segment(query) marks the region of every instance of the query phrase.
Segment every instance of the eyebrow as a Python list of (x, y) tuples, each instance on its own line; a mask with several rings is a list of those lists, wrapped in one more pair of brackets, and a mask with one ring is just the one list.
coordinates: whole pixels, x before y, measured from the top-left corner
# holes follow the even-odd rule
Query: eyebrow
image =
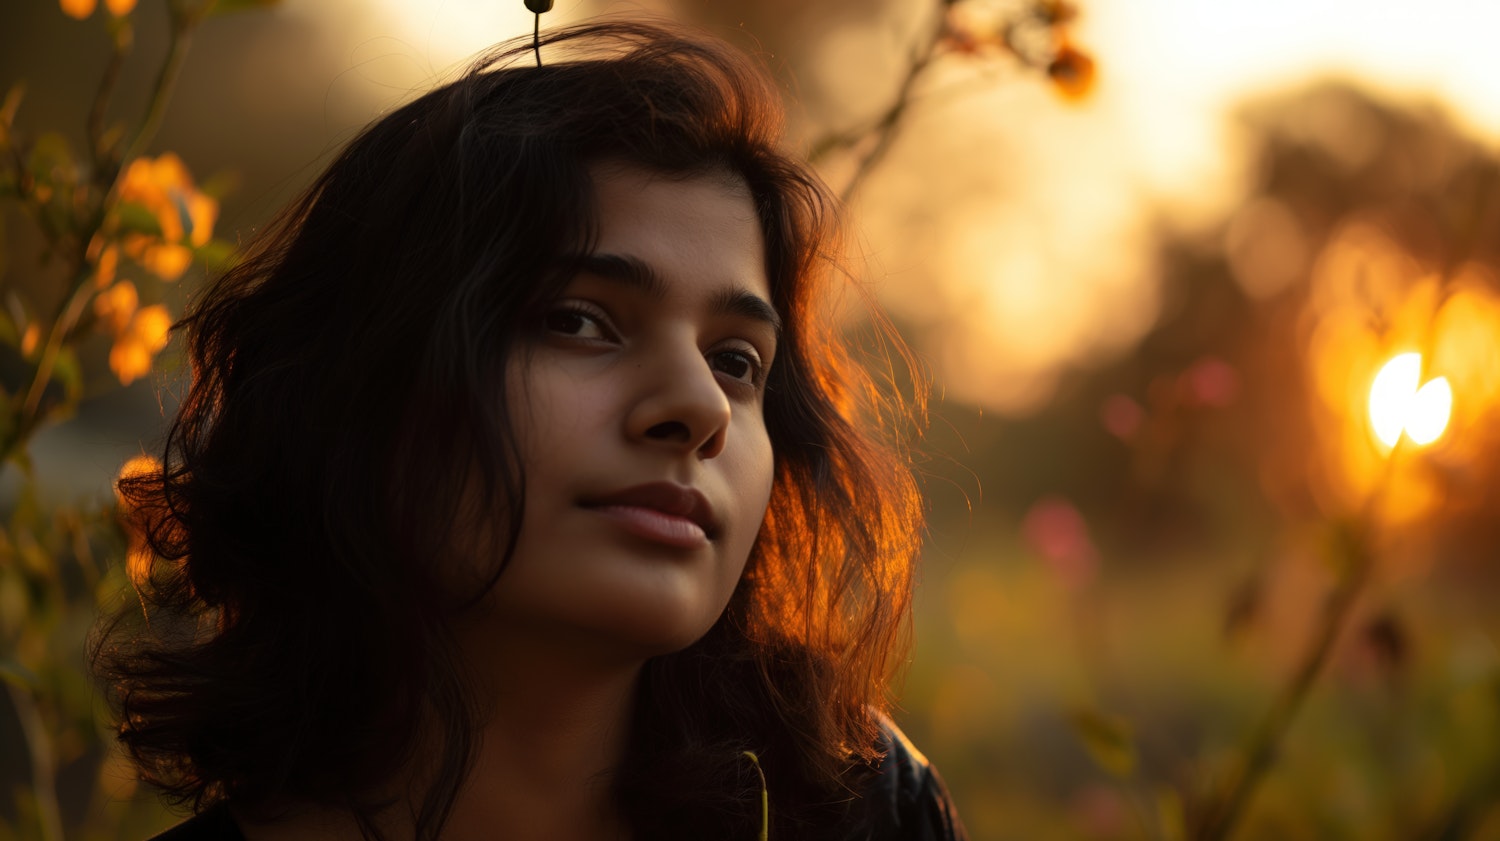
[[(578, 255), (570, 260), (580, 271), (609, 281), (616, 281), (637, 289), (650, 298), (660, 300), (666, 297), (667, 285), (658, 273), (646, 262), (634, 256), (603, 253)], [(779, 340), (783, 330), (782, 319), (772, 305), (763, 298), (739, 286), (735, 286), (716, 293), (709, 303), (709, 311), (715, 314), (734, 315), (765, 323), (771, 327)]]

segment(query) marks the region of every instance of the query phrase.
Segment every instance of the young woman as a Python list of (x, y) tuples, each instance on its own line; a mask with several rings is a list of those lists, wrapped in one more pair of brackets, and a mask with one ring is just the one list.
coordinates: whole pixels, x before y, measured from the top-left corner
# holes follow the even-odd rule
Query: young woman
[(138, 581), (145, 610), (125, 611), (99, 634), (95, 660), (119, 714), (121, 740), (146, 779), (199, 813), (164, 839), (951, 839), (963, 836), (939, 777), (885, 716), (887, 675), (901, 656), (922, 515), (909, 466), (893, 439), (902, 421), (847, 357), (820, 305), (838, 268), (834, 208), (815, 176), (780, 150), (777, 95), (759, 69), (720, 44), (652, 25), (603, 24), (560, 31), (542, 40), (543, 67), (530, 66), (531, 43), (499, 49), (462, 78), (395, 111), (366, 130), (185, 317), (193, 378), (168, 437), (163, 470), (121, 481), (121, 491), (155, 560)]

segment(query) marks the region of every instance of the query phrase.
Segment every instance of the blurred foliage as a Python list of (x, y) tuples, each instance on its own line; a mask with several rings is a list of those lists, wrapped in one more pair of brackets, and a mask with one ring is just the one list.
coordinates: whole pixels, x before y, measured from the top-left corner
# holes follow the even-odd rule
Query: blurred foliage
[(86, 115), (81, 146), (63, 130), (28, 134), (17, 127), (25, 103), (25, 82), (11, 84), (0, 107), (0, 197), (6, 227), (22, 222), (22, 233), (0, 232), (0, 463), (5, 471), (6, 517), (0, 528), (0, 674), (6, 689), (0, 705), (0, 839), (107, 839), (148, 834), (163, 825), (162, 811), (147, 800), (133, 799), (134, 777), (109, 735), (84, 663), (84, 641), (97, 616), (129, 592), (122, 563), (128, 544), (111, 500), (49, 501), (40, 492), (28, 448), (37, 432), (73, 415), (82, 400), (148, 375), (166, 345), (173, 318), (162, 293), (195, 267), (222, 268), (231, 258), (231, 246), (213, 238), (219, 195), (214, 186), (198, 186), (183, 161), (172, 152), (144, 155), (160, 124), (194, 31), (210, 16), (268, 3), (171, 0), (166, 5), (172, 36), (144, 110), (134, 118), (113, 121), (110, 112), (115, 87), (134, 47), (134, 0), (105, 0), (101, 14), (93, 0), (60, 0), (59, 12), (84, 22), (97, 15), (108, 34), (110, 53)]
[(842, 200), (849, 201), (890, 149), (913, 101), (919, 82), (939, 58), (950, 57), (977, 62), (1012, 62), (1020, 67), (1043, 72), (1063, 98), (1077, 103), (1084, 100), (1095, 85), (1095, 61), (1074, 44), (1070, 31), (1079, 14), (1077, 6), (1064, 0), (942, 0), (940, 13), (915, 49), (890, 104), (869, 120), (848, 129), (829, 133), (811, 143), (809, 158), (814, 165), (826, 165), (832, 157), (842, 154), (854, 157), (854, 169), (838, 189)]
[[(920, 594), (917, 651), (905, 689), (906, 722), (919, 744), (938, 755), (971, 831), (978, 839), (1500, 839), (1500, 566), (1500, 445), (1500, 160), (1435, 109), (1390, 107), (1347, 85), (1325, 84), (1248, 105), (1239, 128), (1253, 151), (1252, 182), (1227, 220), (1187, 227), (1162, 218), (1155, 243), (1167, 299), (1164, 315), (1136, 349), (1098, 370), (1074, 373), (1045, 411), (1023, 419), (995, 418), (951, 404), (941, 408), (928, 450), (952, 454), (928, 464), (933, 520), (928, 576), (944, 583)], [(1433, 446), (1384, 448), (1372, 436), (1364, 402), (1378, 362), (1409, 349), (1428, 353), (1427, 376), (1448, 376), (1456, 393), (1450, 428)]]

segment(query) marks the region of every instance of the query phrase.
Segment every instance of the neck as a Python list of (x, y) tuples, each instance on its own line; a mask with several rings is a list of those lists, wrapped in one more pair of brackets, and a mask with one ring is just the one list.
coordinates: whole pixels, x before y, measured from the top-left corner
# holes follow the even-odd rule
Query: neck
[(643, 661), (635, 657), (587, 656), (588, 648), (553, 635), (525, 634), (523, 639), (492, 626), (476, 627), (462, 639), (466, 657), (478, 681), (488, 717), (481, 727), (476, 762), (458, 797), (444, 837), (460, 841), (504, 837), (510, 839), (610, 839), (627, 837), (612, 792), (612, 772), (621, 764), (628, 742), (635, 690)]
[[(611, 772), (621, 763), (628, 743), (635, 691), (643, 659), (631, 657), (581, 657), (577, 640), (565, 641), (539, 634), (518, 635), (478, 625), (461, 631), (461, 643), (487, 717), (479, 727), (475, 762), (457, 795), (440, 837), (441, 841), (487, 841), (496, 837), (516, 841), (613, 841), (630, 837), (613, 797)], [(236, 818), (249, 841), (351, 841), (362, 837), (348, 812), (285, 803), (280, 818), (265, 822), (237, 811)], [(413, 801), (376, 817), (382, 831), (390, 838), (409, 838), (413, 830), (410, 817), (421, 804)], [(399, 789), (420, 792), (422, 773), (413, 768)]]

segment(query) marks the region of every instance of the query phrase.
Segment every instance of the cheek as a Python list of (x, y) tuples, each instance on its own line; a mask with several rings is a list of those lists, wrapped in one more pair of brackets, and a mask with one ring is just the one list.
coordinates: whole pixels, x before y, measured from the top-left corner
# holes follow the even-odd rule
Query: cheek
[(582, 381), (566, 372), (553, 370), (536, 370), (545, 363), (535, 363), (530, 374), (512, 373), (506, 389), (508, 412), (511, 418), (519, 451), (527, 469), (556, 470), (558, 460), (566, 460), (578, 447), (579, 442), (604, 432), (605, 415), (613, 399), (606, 383)]
[(740, 503), (745, 522), (743, 531), (747, 533), (752, 544), (763, 523), (774, 484), (775, 464), (774, 451), (763, 428), (750, 439), (755, 443), (747, 447), (739, 463), (732, 466), (730, 475), (737, 477)]

